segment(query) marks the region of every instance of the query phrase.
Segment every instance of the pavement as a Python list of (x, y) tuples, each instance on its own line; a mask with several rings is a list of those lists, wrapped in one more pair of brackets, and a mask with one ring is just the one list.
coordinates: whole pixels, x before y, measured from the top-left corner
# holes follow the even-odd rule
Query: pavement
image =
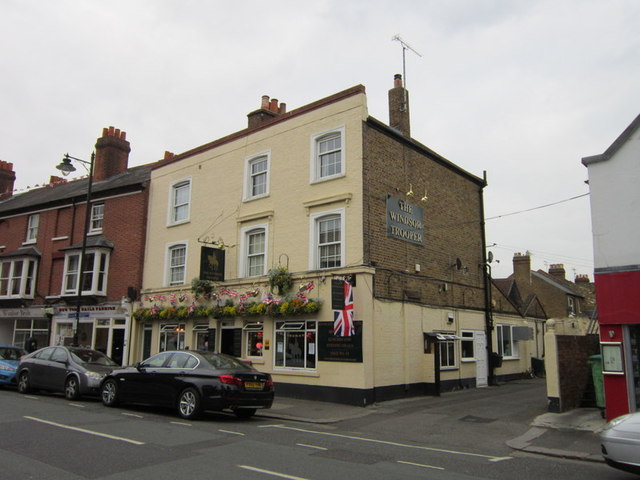
[[(545, 413), (532, 419), (529, 430), (523, 435), (505, 442), (513, 450), (556, 457), (595, 462), (604, 462), (601, 452), (598, 434), (606, 423), (601, 414), (601, 410), (596, 408), (580, 408), (561, 413)], [(329, 424), (360, 417), (393, 411), (394, 403), (412, 399), (403, 399), (377, 403), (364, 407), (276, 396), (272, 409), (259, 411), (256, 415), (265, 418), (271, 418), (315, 424)], [(447, 393), (443, 393), (440, 397), (419, 397), (428, 405), (430, 399), (446, 398)]]

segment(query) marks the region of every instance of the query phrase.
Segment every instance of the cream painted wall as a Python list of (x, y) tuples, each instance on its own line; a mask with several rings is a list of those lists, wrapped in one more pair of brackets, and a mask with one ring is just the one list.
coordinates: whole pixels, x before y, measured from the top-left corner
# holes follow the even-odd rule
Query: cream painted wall
[[(226, 279), (238, 278), (238, 260), (241, 228), (257, 224), (269, 223), (267, 269), (288, 257), (290, 272), (308, 271), (310, 214), (342, 208), (346, 211), (346, 265), (362, 264), (362, 123), (367, 114), (365, 95), (359, 94), (278, 123), (255, 133), (168, 165), (153, 171), (151, 180), (149, 221), (143, 283), (143, 290), (162, 288), (165, 284), (167, 246), (174, 242), (188, 242), (187, 284), (199, 274), (199, 238), (222, 239), (227, 246)], [(345, 176), (332, 180), (310, 185), (312, 136), (337, 128), (344, 128)], [(270, 196), (243, 203), (243, 189), (246, 158), (265, 152), (270, 153)], [(192, 179), (190, 222), (167, 227), (171, 184), (184, 179)]]

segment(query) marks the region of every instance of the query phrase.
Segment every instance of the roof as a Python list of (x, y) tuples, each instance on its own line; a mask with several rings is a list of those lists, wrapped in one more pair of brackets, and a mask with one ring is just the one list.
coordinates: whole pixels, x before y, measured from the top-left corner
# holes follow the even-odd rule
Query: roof
[(588, 166), (594, 163), (605, 161), (609, 160), (629, 139), (634, 133), (634, 132), (640, 128), (640, 113), (631, 123), (606, 150), (603, 154), (586, 157), (582, 158), (583, 165)]
[(35, 247), (30, 246), (28, 247), (21, 247), (15, 250), (9, 252), (1, 253), (0, 258), (23, 257), (41, 257), (42, 253)]
[(537, 271), (532, 271), (531, 274), (536, 277), (544, 281), (553, 285), (557, 288), (561, 290), (570, 295), (578, 297), (584, 297), (579, 291), (574, 288), (574, 284), (568, 280), (564, 279), (560, 279), (543, 271), (542, 269)]
[[(87, 198), (88, 178), (78, 179), (67, 183), (53, 184), (16, 195), (0, 201), (0, 217), (16, 215), (42, 208), (48, 208), (61, 206), (76, 202), (83, 201)], [(146, 165), (130, 168), (125, 172), (99, 182), (93, 182), (92, 187), (92, 201), (107, 196), (115, 191), (122, 191), (126, 192), (139, 190), (150, 178), (151, 167)]]

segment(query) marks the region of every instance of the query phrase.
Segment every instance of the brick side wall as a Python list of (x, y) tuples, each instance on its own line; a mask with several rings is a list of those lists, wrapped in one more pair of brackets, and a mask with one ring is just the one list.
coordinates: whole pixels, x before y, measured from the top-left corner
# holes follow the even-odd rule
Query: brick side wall
[(581, 406), (585, 392), (591, 381), (591, 367), (588, 361), (589, 356), (599, 353), (599, 340), (597, 335), (578, 336), (562, 335), (556, 336), (559, 372), (558, 372), (560, 395), (560, 411), (564, 411)]
[[(397, 300), (412, 300), (423, 304), (484, 309), (481, 224), (480, 185), (432, 159), (424, 151), (418, 151), (387, 133), (365, 123), (363, 140), (364, 262), (377, 268), (374, 289), (375, 297)], [(386, 201), (388, 194), (424, 208), (425, 234), (424, 247), (387, 236)], [(455, 267), (457, 257), (461, 260), (463, 269)], [(411, 198), (405, 194), (411, 186), (414, 194)], [(428, 198), (425, 202), (420, 201), (426, 191)], [(416, 273), (415, 264), (420, 264), (420, 272)]]

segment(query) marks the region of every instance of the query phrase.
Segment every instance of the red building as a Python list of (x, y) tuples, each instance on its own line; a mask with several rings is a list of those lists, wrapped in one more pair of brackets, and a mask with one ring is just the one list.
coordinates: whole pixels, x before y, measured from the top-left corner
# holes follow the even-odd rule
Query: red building
[[(103, 351), (121, 363), (126, 363), (131, 311), (130, 304), (141, 287), (143, 254), (145, 243), (150, 166), (128, 168), (129, 143), (124, 132), (109, 126), (95, 144), (95, 159), (83, 275), (79, 275), (87, 209), (88, 177), (68, 182), (58, 177), (51, 177), (50, 185), (12, 196), (15, 174), (12, 163), (0, 162), (0, 303), (0, 343), (23, 345), (28, 337), (36, 338), (39, 347), (51, 344), (72, 344), (75, 336), (79, 344)], [(79, 277), (82, 277), (82, 293), (78, 295)]]
[(582, 163), (588, 168), (591, 200), (597, 306), (603, 364), (606, 411), (607, 420), (623, 414), (640, 410), (640, 242), (640, 216), (637, 211), (640, 206), (640, 190), (637, 183), (640, 178), (640, 114), (624, 131), (603, 154), (583, 158)]

